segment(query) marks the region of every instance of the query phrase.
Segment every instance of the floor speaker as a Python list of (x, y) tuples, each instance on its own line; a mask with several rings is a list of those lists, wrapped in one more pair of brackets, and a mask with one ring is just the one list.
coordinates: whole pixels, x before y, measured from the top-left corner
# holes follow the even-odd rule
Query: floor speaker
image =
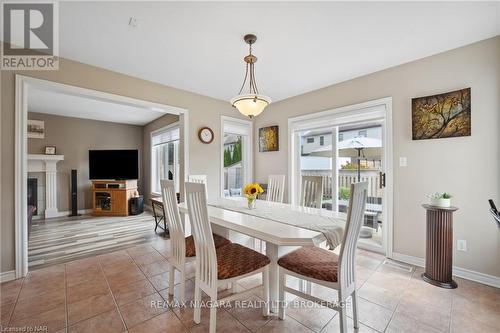
[(78, 212), (77, 195), (77, 170), (72, 168), (71, 173), (71, 215), (69, 216), (79, 216)]
[(130, 198), (129, 203), (129, 214), (132, 215), (138, 215), (143, 213), (144, 211), (144, 199), (142, 195), (138, 195), (140, 196)]

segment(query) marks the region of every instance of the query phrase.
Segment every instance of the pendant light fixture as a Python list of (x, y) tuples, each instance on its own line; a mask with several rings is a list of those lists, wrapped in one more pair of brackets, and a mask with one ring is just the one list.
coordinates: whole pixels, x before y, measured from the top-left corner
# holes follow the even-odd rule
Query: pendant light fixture
[[(252, 118), (258, 115), (271, 103), (271, 99), (267, 96), (261, 95), (259, 93), (255, 79), (255, 70), (254, 68), (257, 57), (252, 54), (252, 45), (256, 42), (257, 38), (254, 34), (248, 34), (244, 36), (244, 40), (249, 46), (249, 54), (244, 59), (246, 66), (246, 71), (243, 83), (239, 92), (230, 102), (240, 113), (251, 118)], [(243, 93), (244, 89), (248, 79), (248, 93)]]

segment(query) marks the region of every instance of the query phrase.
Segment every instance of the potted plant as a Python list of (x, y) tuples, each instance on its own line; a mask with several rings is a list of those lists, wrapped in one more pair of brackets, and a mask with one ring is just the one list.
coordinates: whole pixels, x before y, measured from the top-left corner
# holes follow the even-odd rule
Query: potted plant
[(447, 208), (451, 206), (451, 201), (452, 195), (446, 192), (441, 193), (437, 192), (435, 193), (427, 196), (430, 200), (430, 205), (433, 206)]
[(245, 185), (244, 190), (244, 195), (246, 196), (249, 210), (250, 209), (254, 209), (255, 207), (255, 202), (257, 198), (258, 195), (264, 192), (264, 191), (261, 186), (257, 183), (250, 183)]

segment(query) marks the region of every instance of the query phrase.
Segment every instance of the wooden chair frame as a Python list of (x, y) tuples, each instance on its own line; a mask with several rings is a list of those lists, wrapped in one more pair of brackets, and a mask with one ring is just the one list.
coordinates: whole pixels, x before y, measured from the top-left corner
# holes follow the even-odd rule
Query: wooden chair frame
[(302, 176), (302, 177), (300, 203), (301, 206), (322, 209), (323, 185), (323, 176)]
[[(212, 235), (212, 230), (208, 215), (206, 200), (206, 190), (204, 184), (187, 182), (185, 183), (188, 212), (196, 249), (196, 268), (195, 281), (194, 310), (194, 323), (200, 323), (201, 319), (201, 291), (205, 292), (210, 298), (212, 304), (219, 302), (228, 302), (243, 297), (249, 296), (256, 291), (263, 288), (264, 298), (266, 302), (262, 312), (265, 317), (269, 314), (269, 265), (258, 269), (246, 274), (228, 279), (219, 280), (218, 276), (216, 251), (214, 241)], [(237, 281), (244, 278), (258, 273), (262, 273), (263, 283), (264, 284), (237, 294), (232, 294), (229, 296), (218, 300), (218, 287), (227, 287), (230, 283), (235, 287)], [(216, 333), (216, 320), (217, 306), (210, 307), (210, 324), (209, 333)], [(233, 292), (237, 289), (233, 287)]]
[(186, 257), (186, 245), (184, 224), (181, 219), (178, 208), (177, 198), (174, 181), (163, 179), (159, 182), (161, 183), (164, 217), (168, 225), (170, 237), (170, 256), (168, 261), (169, 271), (169, 282), (168, 295), (174, 295), (175, 277), (175, 270), (178, 270), (181, 276), (180, 281), (179, 302), (182, 304), (185, 300), (185, 296), (186, 264), (194, 261), (196, 257)]
[[(279, 293), (279, 319), (285, 319), (285, 291), (305, 299), (322, 304), (339, 312), (340, 330), (343, 333), (347, 330), (346, 308), (345, 305), (348, 298), (352, 296), (353, 314), (354, 328), (359, 328), (359, 321), (355, 273), (356, 251), (359, 238), (359, 234), (363, 221), (367, 195), (368, 182), (355, 183), (351, 185), (351, 196), (349, 202), (349, 209), (343, 239), (341, 246), (338, 265), (338, 282), (330, 282), (307, 277), (279, 266), (279, 278), (280, 282)], [(315, 283), (338, 291), (338, 302), (328, 302), (312, 295), (286, 286), (286, 275), (294, 276), (309, 283)]]
[(268, 183), (266, 196), (266, 200), (269, 201), (283, 203), (285, 184), (285, 175), (269, 175), (268, 179)]

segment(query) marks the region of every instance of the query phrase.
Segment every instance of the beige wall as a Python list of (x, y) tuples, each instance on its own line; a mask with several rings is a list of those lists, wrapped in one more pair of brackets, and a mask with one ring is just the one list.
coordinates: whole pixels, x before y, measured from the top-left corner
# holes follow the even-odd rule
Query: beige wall
[[(468, 46), (382, 71), (272, 104), (255, 121), (255, 136), (261, 126), (280, 125), (280, 152), (260, 153), (255, 146), (255, 175), (257, 181), (265, 182), (268, 174), (288, 174), (287, 118), (390, 96), (393, 100), (394, 178), (394, 252), (417, 257), (425, 257), (425, 214), (421, 204), (426, 201), (425, 194), (437, 191), (447, 191), (454, 194), (453, 203), (461, 209), (455, 213), (454, 238), (467, 240), (468, 252), (454, 252), (454, 264), (460, 267), (500, 277), (500, 232), (489, 215), (487, 199), (492, 198), (500, 204), (499, 190), (500, 186), (499, 140), (500, 120), (500, 36)], [(418, 141), (411, 141), (411, 98), (441, 93), (471, 86), (472, 92), (472, 136), (468, 137)], [(408, 157), (408, 167), (398, 167), (399, 156)]]
[(92, 209), (91, 183), (89, 179), (88, 156), (88, 151), (94, 149), (139, 149), (139, 190), (142, 194), (142, 187), (144, 171), (143, 165), (143, 127), (139, 126), (60, 116), (29, 112), (28, 119), (45, 121), (45, 139), (28, 139), (28, 154), (43, 154), (45, 146), (50, 145), (56, 146), (58, 155), (64, 155), (64, 160), (58, 163), (58, 175), (57, 179), (58, 185), (58, 211), (66, 211), (71, 209), (70, 186), (70, 174), (72, 169), (78, 169), (78, 209)]
[[(144, 160), (144, 183), (143, 183), (145, 203), (149, 206), (149, 198), (151, 198), (151, 132), (152, 132), (175, 122), (179, 121), (179, 116), (170, 114), (168, 114), (144, 126), (143, 131), (143, 138), (144, 152), (143, 156)], [(182, 149), (180, 149), (179, 155), (181, 167), (180, 165), (181, 170), (183, 169)], [(184, 179), (182, 170), (181, 172), (180, 179)]]
[[(126, 96), (174, 106), (189, 110), (189, 152), (190, 172), (194, 174), (207, 174), (210, 182), (217, 186), (210, 186), (209, 195), (218, 195), (219, 188), (220, 146), (220, 115), (228, 115), (238, 117), (238, 113), (226, 102), (136, 78), (100, 68), (68, 60), (62, 59), (58, 71), (21, 71), (16, 73), (57, 82)], [(0, 271), (4, 272), (14, 270), (14, 247), (15, 243), (14, 230), (14, 161), (15, 71), (1, 71), (1, 156), (1, 187), (2, 197), (0, 209), (1, 210)], [(210, 126), (216, 134), (213, 142), (208, 145), (201, 143), (197, 137), (197, 129), (204, 126)], [(216, 156), (208, 160), (207, 156)]]

